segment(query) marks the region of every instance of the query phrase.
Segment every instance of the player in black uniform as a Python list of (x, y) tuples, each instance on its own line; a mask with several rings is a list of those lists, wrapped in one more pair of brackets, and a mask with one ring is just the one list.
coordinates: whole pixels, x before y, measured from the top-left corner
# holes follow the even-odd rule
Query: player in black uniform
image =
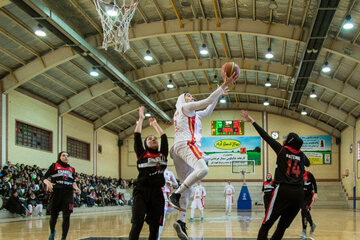
[(301, 236), (305, 238), (306, 236), (306, 232), (307, 222), (309, 222), (310, 226), (310, 234), (314, 234), (313, 233), (316, 227), (316, 223), (313, 223), (312, 218), (310, 212), (311, 208), (311, 204), (316, 201), (317, 201), (318, 198), (317, 193), (317, 186), (316, 181), (312, 173), (308, 171), (305, 171), (304, 176), (303, 174), (304, 186), (305, 200), (301, 211), (303, 231), (302, 230)]
[(271, 239), (273, 240), (282, 239), (286, 229), (288, 228), (298, 212), (302, 207), (304, 200), (303, 182), (304, 166), (309, 166), (310, 164), (309, 160), (300, 149), (303, 143), (300, 137), (294, 133), (289, 133), (284, 141), (283, 145), (282, 145), (268, 135), (265, 130), (258, 125), (248, 113), (248, 112), (242, 109), (241, 113), (245, 120), (245, 122), (251, 122), (262, 138), (267, 142), (277, 155), (274, 183), (277, 185), (273, 192), (271, 200), (261, 227), (258, 234), (258, 240), (267, 240), (268, 232), (276, 220), (280, 217), (277, 227)]
[(265, 214), (267, 210), (267, 209), (271, 199), (272, 193), (275, 187), (274, 184), (274, 180), (273, 182), (271, 173), (268, 173), (266, 179), (263, 184), (262, 191), (264, 194), (263, 198), (264, 200)]
[(162, 188), (165, 184), (164, 175), (164, 171), (167, 167), (168, 145), (167, 136), (154, 118), (149, 119), (150, 124), (156, 131), (161, 138), (160, 152), (158, 149), (158, 142), (156, 137), (152, 135), (146, 137), (144, 142), (145, 150), (143, 146), (141, 138), (142, 125), (145, 118), (144, 113), (144, 108), (142, 105), (139, 109), (139, 119), (136, 126), (134, 136), (134, 147), (137, 158), (137, 166), (139, 173), (133, 192), (133, 197), (134, 197), (132, 209), (132, 227), (129, 236), (130, 240), (138, 239), (145, 220), (149, 225), (150, 234), (148, 238), (154, 240), (158, 238), (158, 230), (163, 221), (165, 200), (163, 195)]
[[(54, 240), (56, 231), (55, 232), (55, 228), (58, 216), (60, 211), (64, 212), (63, 213), (62, 234), (62, 240), (65, 240), (69, 229), (70, 223), (70, 214), (72, 213), (74, 205), (74, 199), (73, 192), (74, 188), (79, 195), (81, 192), (74, 181), (75, 175), (75, 169), (68, 164), (68, 160), (69, 154), (64, 151), (59, 153), (57, 162), (52, 164), (44, 176), (43, 181), (46, 185), (47, 191), (51, 192), (49, 201), (50, 207), (50, 232), (49, 240)], [(51, 177), (51, 181), (47, 180)]]

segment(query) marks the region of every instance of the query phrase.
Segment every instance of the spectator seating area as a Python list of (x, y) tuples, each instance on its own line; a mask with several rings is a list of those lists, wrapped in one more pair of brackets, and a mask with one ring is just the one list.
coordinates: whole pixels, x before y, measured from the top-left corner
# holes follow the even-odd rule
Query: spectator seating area
[[(43, 210), (48, 207), (48, 202), (49, 194), (46, 190), (46, 187), (42, 179), (47, 169), (42, 169), (35, 165), (31, 166), (20, 164), (12, 165), (10, 164), (0, 169), (0, 208), (9, 210), (10, 212), (24, 216), (35, 215), (43, 215)], [(126, 188), (132, 185), (132, 181), (129, 185), (124, 179), (115, 179), (110, 177), (94, 176), (81, 173), (77, 173), (74, 179), (81, 190), (81, 194), (75, 194), (75, 207), (90, 207), (113, 206), (121, 206), (129, 204), (130, 194), (126, 193)]]

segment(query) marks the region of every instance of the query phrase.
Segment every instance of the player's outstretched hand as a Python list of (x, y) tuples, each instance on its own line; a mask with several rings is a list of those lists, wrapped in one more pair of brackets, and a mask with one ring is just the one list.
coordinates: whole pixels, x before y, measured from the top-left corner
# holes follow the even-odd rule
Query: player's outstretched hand
[(224, 83), (226, 86), (234, 82), (238, 79), (239, 76), (235, 73), (237, 72), (235, 72), (231, 75), (233, 76), (227, 77), (227, 75), (226, 74), (222, 74), (223, 77), (224, 75)]
[(254, 120), (249, 114), (247, 110), (241, 110), (240, 112), (242, 116), (243, 117), (245, 122), (249, 122), (253, 123), (254, 121)]
[(157, 124), (157, 120), (154, 118), (149, 118), (149, 122), (150, 126), (153, 126)]
[(145, 107), (144, 106), (140, 106), (139, 109), (139, 119), (144, 120), (145, 119), (144, 110), (145, 112)]

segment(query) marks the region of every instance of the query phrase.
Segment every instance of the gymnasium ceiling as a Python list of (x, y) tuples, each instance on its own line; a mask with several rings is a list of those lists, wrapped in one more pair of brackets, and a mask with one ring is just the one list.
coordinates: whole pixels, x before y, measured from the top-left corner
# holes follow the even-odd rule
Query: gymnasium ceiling
[[(140, 0), (129, 30), (130, 49), (124, 53), (117, 53), (112, 46), (106, 51), (101, 48), (102, 28), (94, 3), (90, 0), (31, 0), (17, 1), (0, 0), (0, 74), (3, 94), (17, 89), (33, 94), (58, 106), (60, 115), (71, 112), (92, 121), (95, 129), (108, 128), (123, 137), (132, 133), (138, 116), (137, 107), (142, 103), (158, 118), (165, 122), (171, 121), (177, 97), (187, 89), (198, 99), (206, 98), (215, 88), (220, 78), (220, 68), (227, 61), (235, 61), (242, 69), (239, 80), (231, 88), (225, 104), (218, 103), (217, 109), (246, 109), (274, 113), (302, 121), (325, 131), (334, 136), (340, 136), (340, 132), (348, 126), (354, 126), (360, 115), (360, 38), (360, 5), (358, 0), (341, 0), (332, 19), (327, 36), (318, 54), (313, 68), (302, 91), (298, 91), (299, 100), (295, 107), (289, 107), (300, 67), (304, 64), (303, 57), (318, 9), (320, 0), (276, 0), (277, 7), (274, 11), (268, 8), (270, 0)], [(352, 30), (343, 30), (342, 24), (349, 13), (355, 25)], [(33, 33), (40, 22), (48, 36), (42, 38)], [(199, 54), (202, 44), (206, 44), (210, 54), (204, 57)], [(145, 50), (150, 50), (153, 60), (149, 62), (144, 60)], [(320, 71), (326, 60), (332, 70), (327, 73)], [(264, 57), (270, 46), (275, 57), (270, 60)], [(93, 66), (100, 74), (97, 78), (88, 75)], [(176, 87), (170, 90), (166, 86), (170, 78)], [(313, 89), (318, 97), (313, 99), (309, 97)], [(272, 87), (264, 87), (268, 77)], [(265, 100), (269, 100), (270, 106), (262, 105)], [(304, 116), (299, 113), (305, 109), (308, 114)]]

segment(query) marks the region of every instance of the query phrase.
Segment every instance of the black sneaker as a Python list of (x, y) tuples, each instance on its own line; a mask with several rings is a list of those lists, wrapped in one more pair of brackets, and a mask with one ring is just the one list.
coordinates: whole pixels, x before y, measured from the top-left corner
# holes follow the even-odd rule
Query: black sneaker
[(173, 226), (177, 233), (177, 236), (182, 240), (188, 240), (190, 239), (187, 234), (186, 231), (186, 224), (180, 220), (176, 221), (173, 225)]
[(169, 197), (168, 202), (169, 200), (170, 205), (174, 207), (175, 209), (179, 210), (181, 209), (180, 206), (179, 200), (181, 196), (181, 194), (177, 193), (172, 193)]

